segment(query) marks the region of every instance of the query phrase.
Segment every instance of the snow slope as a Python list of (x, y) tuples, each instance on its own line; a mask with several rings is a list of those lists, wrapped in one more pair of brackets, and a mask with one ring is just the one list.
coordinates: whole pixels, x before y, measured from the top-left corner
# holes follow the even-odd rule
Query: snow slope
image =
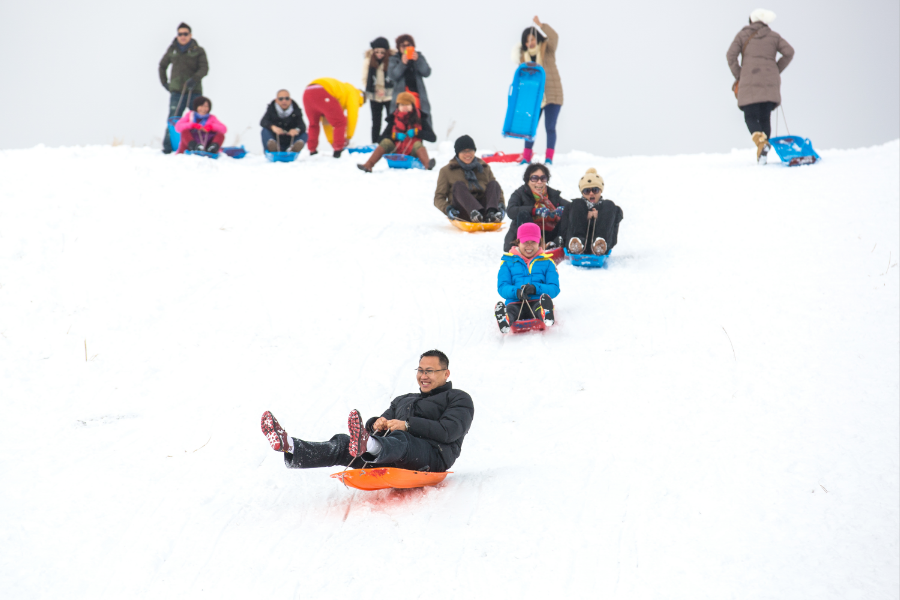
[[(502, 234), (461, 234), (431, 207), (435, 173), (377, 170), (368, 177), (352, 167), (356, 157), (305, 156), (295, 164), (272, 165), (257, 156), (216, 162), (119, 146), (0, 151), (0, 539), (0, 586), (4, 598), (355, 598), (384, 593), (393, 598), (447, 597), (762, 598), (897, 598), (900, 593), (900, 410), (900, 268), (900, 140), (878, 148), (821, 151), (824, 161), (810, 168), (755, 167), (750, 150), (714, 155), (605, 159), (577, 151), (559, 156), (551, 184), (571, 198), (586, 167), (597, 167), (626, 216), (608, 269), (597, 272), (560, 265), (559, 325), (542, 334), (501, 338), (492, 317)], [(475, 398), (475, 420), (453, 474), (438, 488), (353, 494), (327, 475), (335, 470), (288, 471), (259, 431), (259, 414), (270, 408), (293, 436), (319, 441), (344, 430), (349, 409), (379, 414), (394, 396), (414, 390), (417, 355), (435, 346), (450, 354), (452, 381)], [(521, 181), (521, 167), (501, 164), (495, 170), (508, 196)], [(452, 156), (444, 145), (438, 164)]]

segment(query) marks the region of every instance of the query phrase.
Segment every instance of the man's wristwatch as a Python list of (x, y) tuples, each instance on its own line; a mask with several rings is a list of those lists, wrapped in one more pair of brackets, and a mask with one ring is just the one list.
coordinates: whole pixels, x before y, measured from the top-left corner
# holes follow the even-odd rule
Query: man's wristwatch
[(405, 423), (406, 431), (408, 432), (410, 430), (410, 426), (409, 421), (406, 421)]

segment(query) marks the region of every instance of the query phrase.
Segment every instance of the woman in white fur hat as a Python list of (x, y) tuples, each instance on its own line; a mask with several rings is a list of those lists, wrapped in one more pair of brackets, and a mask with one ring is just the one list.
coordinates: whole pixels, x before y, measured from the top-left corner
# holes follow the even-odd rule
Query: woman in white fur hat
[(595, 168), (589, 168), (578, 184), (583, 198), (574, 200), (566, 210), (568, 222), (566, 229), (568, 238), (566, 242), (570, 254), (592, 253), (596, 255), (605, 255), (616, 245), (619, 225), (624, 216), (622, 209), (609, 200), (602, 198), (604, 187), (604, 181)]
[[(757, 161), (761, 164), (766, 164), (766, 155), (769, 149), (768, 139), (771, 134), (770, 115), (781, 103), (781, 73), (793, 59), (794, 49), (779, 35), (768, 27), (777, 17), (771, 10), (757, 9), (750, 14), (750, 23), (737, 34), (726, 54), (728, 64), (735, 78), (736, 93), (739, 107), (744, 113), (746, 123), (757, 149)], [(739, 65), (738, 58), (742, 53), (743, 57)], [(776, 61), (778, 52), (783, 56)]]

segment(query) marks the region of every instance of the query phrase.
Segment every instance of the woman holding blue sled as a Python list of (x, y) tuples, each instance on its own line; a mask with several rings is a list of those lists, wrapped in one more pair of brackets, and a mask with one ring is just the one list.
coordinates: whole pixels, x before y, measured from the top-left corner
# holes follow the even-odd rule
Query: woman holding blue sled
[[(560, 77), (556, 64), (556, 53), (559, 37), (556, 31), (546, 23), (542, 23), (536, 15), (533, 20), (535, 25), (524, 30), (521, 39), (519, 63), (533, 62), (543, 67), (545, 74), (545, 86), (541, 109), (544, 120), (547, 137), (546, 164), (550, 165), (553, 161), (557, 136), (556, 131), (556, 124), (563, 101), (563, 91)], [(534, 141), (526, 141), (523, 153), (522, 163), (530, 163), (533, 155)], [(542, 34), (541, 30), (546, 33), (546, 37)]]

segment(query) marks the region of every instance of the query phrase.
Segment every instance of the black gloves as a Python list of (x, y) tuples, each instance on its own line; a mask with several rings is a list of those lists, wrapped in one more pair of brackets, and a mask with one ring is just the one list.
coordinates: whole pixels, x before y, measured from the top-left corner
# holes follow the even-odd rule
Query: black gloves
[(191, 91), (195, 88), (196, 84), (191, 77), (186, 81), (186, 85), (187, 89)]
[(522, 286), (517, 290), (516, 294), (518, 299), (525, 301), (531, 296), (536, 294), (536, 287), (532, 284), (527, 284)]

